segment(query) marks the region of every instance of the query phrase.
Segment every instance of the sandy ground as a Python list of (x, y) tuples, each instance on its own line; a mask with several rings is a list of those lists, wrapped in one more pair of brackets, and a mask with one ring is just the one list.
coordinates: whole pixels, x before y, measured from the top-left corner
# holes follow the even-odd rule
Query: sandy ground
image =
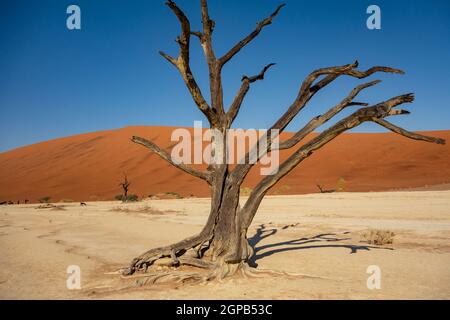
[[(272, 276), (254, 279), (233, 278), (204, 285), (163, 285), (136, 288), (116, 275), (108, 274), (127, 264), (133, 257), (152, 247), (174, 242), (199, 231), (206, 219), (209, 207), (209, 199), (152, 200), (124, 205), (117, 202), (91, 202), (84, 208), (75, 203), (64, 205), (64, 210), (36, 209), (36, 205), (0, 206), (0, 299), (117, 299), (381, 299), (450, 299), (450, 191), (408, 192), (315, 194), (298, 196), (271, 196), (264, 201), (249, 233), (257, 252), (255, 262), (259, 268), (285, 271), (307, 275), (302, 277)], [(361, 240), (360, 232), (369, 228), (389, 229), (396, 233), (394, 244), (382, 246), (369, 245)], [(68, 265), (78, 265), (81, 269), (81, 290), (66, 289), (67, 269)], [(370, 264), (381, 267), (381, 289), (369, 290), (365, 284), (369, 275), (365, 272)], [(161, 214), (110, 211), (113, 207), (127, 207), (132, 211), (147, 206), (166, 211)]]

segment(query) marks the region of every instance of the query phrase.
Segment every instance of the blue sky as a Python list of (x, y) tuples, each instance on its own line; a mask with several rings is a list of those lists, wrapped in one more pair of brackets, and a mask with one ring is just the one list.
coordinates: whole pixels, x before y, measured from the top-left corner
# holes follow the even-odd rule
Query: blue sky
[[(0, 15), (0, 151), (46, 140), (80, 133), (138, 125), (192, 126), (194, 121), (203, 119), (175, 69), (157, 54), (159, 49), (175, 56), (178, 50), (174, 40), (179, 32), (178, 22), (162, 0), (107, 0), (39, 1), (3, 0)], [(267, 128), (282, 114), (297, 94), (302, 79), (312, 70), (321, 67), (346, 64), (358, 59), (362, 70), (374, 65), (386, 65), (406, 70), (406, 76), (376, 74), (372, 79), (383, 79), (382, 83), (362, 94), (359, 100), (375, 102), (408, 92), (416, 92), (416, 102), (408, 107), (412, 114), (393, 121), (412, 130), (449, 129), (450, 109), (450, 1), (370, 1), (358, 0), (336, 1), (312, 1), (286, 0), (287, 5), (273, 23), (250, 45), (243, 50), (224, 70), (225, 103), (229, 104), (238, 89), (242, 74), (257, 74), (266, 63), (278, 63), (267, 75), (265, 80), (254, 84), (234, 126), (248, 128)], [(270, 14), (281, 0), (210, 0), (210, 13), (216, 24), (214, 38), (217, 56), (222, 54), (255, 27), (255, 23)], [(287, 129), (294, 130), (314, 116), (324, 112), (345, 96), (359, 81), (348, 78), (342, 78), (319, 94)], [(207, 70), (198, 42), (192, 41), (192, 67), (205, 95), (208, 96)], [(69, 31), (66, 27), (66, 9), (71, 3), (81, 7), (82, 30)], [(366, 29), (366, 8), (371, 4), (380, 5), (382, 14), (382, 30)], [(199, 1), (177, 0), (190, 18), (194, 30), (200, 28)], [(367, 132), (384, 131), (372, 124), (366, 124), (355, 130)]]

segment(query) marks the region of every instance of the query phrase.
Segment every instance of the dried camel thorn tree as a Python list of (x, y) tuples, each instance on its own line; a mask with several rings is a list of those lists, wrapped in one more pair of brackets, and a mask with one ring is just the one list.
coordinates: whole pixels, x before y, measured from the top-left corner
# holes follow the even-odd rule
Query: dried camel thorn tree
[[(354, 100), (360, 92), (379, 83), (379, 79), (356, 86), (341, 102), (331, 108), (325, 113), (314, 118), (287, 140), (281, 141), (278, 148), (281, 150), (294, 148), (292, 155), (279, 166), (279, 170), (275, 174), (264, 177), (251, 192), (247, 201), (241, 206), (239, 202), (240, 187), (248, 173), (255, 164), (247, 161), (230, 168), (224, 158), (221, 164), (211, 164), (204, 172), (186, 164), (178, 164), (171, 160), (170, 154), (150, 141), (139, 137), (132, 137), (132, 141), (146, 147), (177, 168), (208, 183), (211, 190), (211, 209), (206, 224), (199, 234), (170, 245), (149, 250), (133, 260), (128, 268), (123, 271), (124, 276), (140, 271), (145, 271), (159, 259), (172, 266), (188, 265), (209, 270), (205, 272), (184, 275), (178, 270), (178, 281), (189, 278), (208, 280), (231, 275), (237, 271), (253, 272), (246, 263), (254, 252), (247, 239), (247, 231), (263, 198), (276, 183), (315, 151), (321, 148), (341, 134), (367, 121), (371, 121), (408, 138), (441, 144), (445, 144), (444, 140), (410, 132), (387, 121), (386, 118), (408, 114), (408, 111), (397, 108), (401, 104), (414, 102), (413, 94), (404, 94), (373, 105)], [(272, 14), (257, 24), (256, 28), (221, 57), (216, 56), (212, 40), (215, 24), (209, 15), (207, 1), (201, 0), (202, 31), (193, 31), (187, 17), (174, 1), (169, 1), (165, 4), (171, 9), (178, 19), (181, 26), (181, 34), (176, 38), (180, 49), (177, 58), (160, 52), (180, 73), (195, 103), (207, 119), (211, 128), (216, 129), (225, 134), (232, 124), (252, 84), (263, 79), (274, 63), (266, 65), (256, 76), (242, 76), (240, 88), (230, 106), (224, 107), (221, 73), (224, 66), (267, 27), (280, 12), (284, 5), (280, 5)], [(278, 129), (281, 133), (315, 95), (319, 91), (338, 78), (342, 76), (364, 79), (376, 73), (388, 73), (401, 74), (405, 72), (393, 68), (376, 66), (364, 71), (357, 70), (358, 61), (347, 65), (323, 68), (311, 72), (302, 82), (297, 96), (284, 114), (271, 126), (270, 130)], [(193, 38), (198, 39), (203, 49), (209, 71), (210, 101), (206, 102), (190, 68), (190, 45)], [(337, 122), (307, 142), (300, 145), (306, 136), (332, 119), (347, 107), (361, 107), (348, 116)], [(155, 273), (152, 282), (167, 275)], [(266, 152), (270, 151), (272, 145), (269, 134)], [(215, 145), (225, 141), (213, 141)]]
[(128, 193), (129, 187), (131, 184), (128, 179), (126, 173), (124, 173), (124, 175), (123, 179), (119, 184), (119, 186), (121, 186), (123, 190), (123, 201), (126, 202), (128, 198)]

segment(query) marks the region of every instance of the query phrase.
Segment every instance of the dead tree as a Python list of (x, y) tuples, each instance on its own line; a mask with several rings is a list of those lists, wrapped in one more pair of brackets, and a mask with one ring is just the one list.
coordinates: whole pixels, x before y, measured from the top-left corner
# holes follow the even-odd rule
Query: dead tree
[(333, 189), (323, 189), (323, 188), (320, 184), (316, 184), (317, 188), (319, 189), (320, 193), (333, 193), (337, 190)]
[(126, 174), (124, 174), (124, 176), (123, 181), (119, 183), (119, 186), (121, 186), (123, 190), (123, 194), (122, 201), (125, 202), (128, 200), (128, 193), (129, 187), (131, 183), (129, 182)]
[[(210, 213), (205, 225), (199, 234), (170, 245), (152, 249), (135, 258), (123, 273), (129, 275), (139, 271), (147, 271), (158, 259), (160, 263), (169, 261), (168, 265), (177, 266), (187, 265), (210, 270), (201, 273), (204, 280), (219, 278), (234, 274), (237, 270), (250, 271), (247, 262), (254, 252), (247, 239), (247, 232), (263, 198), (274, 185), (300, 163), (341, 134), (366, 122), (373, 122), (407, 138), (440, 144), (445, 144), (444, 140), (411, 132), (397, 126), (385, 119), (391, 117), (408, 114), (408, 111), (397, 108), (401, 104), (413, 102), (414, 96), (410, 93), (398, 96), (372, 105), (354, 100), (360, 92), (379, 83), (379, 79), (358, 85), (340, 102), (331, 108), (325, 113), (314, 118), (290, 138), (279, 143), (279, 150), (295, 148), (291, 156), (281, 164), (277, 173), (263, 178), (252, 191), (247, 201), (241, 206), (239, 202), (240, 186), (254, 164), (248, 161), (230, 168), (224, 158), (221, 164), (211, 164), (204, 172), (184, 163), (179, 164), (173, 161), (169, 153), (147, 139), (135, 136), (130, 140), (149, 149), (177, 168), (209, 184), (211, 192), (211, 204)], [(215, 23), (209, 16), (207, 0), (201, 0), (202, 31), (191, 30), (191, 25), (186, 15), (173, 0), (166, 3), (178, 19), (181, 26), (181, 33), (177, 39), (179, 53), (177, 57), (173, 57), (163, 52), (159, 52), (180, 74), (196, 105), (208, 120), (210, 127), (219, 130), (224, 136), (236, 117), (252, 84), (265, 78), (266, 73), (274, 64), (269, 64), (263, 68), (261, 72), (253, 76), (243, 76), (240, 88), (230, 106), (226, 108), (223, 101), (222, 71), (229, 61), (260, 34), (280, 12), (284, 5), (280, 5), (272, 14), (257, 24), (255, 29), (222, 56), (216, 56), (213, 44), (213, 35)], [(337, 79), (343, 76), (364, 79), (376, 73), (404, 74), (403, 71), (388, 67), (376, 66), (364, 71), (358, 70), (358, 61), (342, 66), (328, 67), (316, 70), (310, 73), (301, 84), (297, 96), (287, 110), (269, 129), (282, 132), (316, 94)], [(192, 38), (198, 39), (203, 50), (209, 70), (210, 101), (206, 101), (190, 67), (190, 47)], [(305, 137), (351, 106), (361, 106), (355, 112), (332, 125), (306, 143), (301, 144)], [(272, 145), (269, 133), (267, 152), (271, 150)], [(179, 279), (183, 277), (182, 272), (178, 269)], [(156, 274), (154, 279), (161, 278), (161, 274)], [(226, 141), (214, 141), (215, 145)]]

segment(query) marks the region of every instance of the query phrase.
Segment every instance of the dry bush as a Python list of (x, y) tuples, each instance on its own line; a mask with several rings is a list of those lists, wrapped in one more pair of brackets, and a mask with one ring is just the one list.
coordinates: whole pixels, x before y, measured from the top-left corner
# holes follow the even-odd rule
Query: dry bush
[(133, 194), (125, 196), (121, 194), (115, 196), (115, 200), (118, 200), (124, 202), (137, 202), (139, 199), (137, 195)]
[(57, 211), (61, 211), (66, 210), (63, 205), (56, 205), (49, 203), (45, 203), (47, 204), (42, 204), (34, 208), (37, 209), (49, 209)]
[(50, 210), (57, 211), (64, 211), (68, 209), (66, 209), (62, 206), (55, 206), (50, 209)]
[(336, 190), (339, 192), (345, 192), (346, 190), (346, 182), (344, 178), (342, 177), (340, 177), (337, 182)]
[(170, 198), (177, 199), (181, 199), (183, 198), (179, 193), (175, 192), (166, 192), (165, 195)]
[(45, 196), (40, 198), (37, 200), (41, 203), (49, 203), (51, 198), (50, 196)]
[(168, 200), (179, 199), (183, 199), (183, 196), (176, 192), (164, 192), (166, 193), (150, 194), (148, 197), (149, 199), (154, 200)]
[(58, 202), (63, 203), (71, 203), (76, 202), (74, 200), (70, 199), (62, 199)]
[(395, 233), (389, 230), (371, 229), (364, 231), (361, 234), (362, 239), (364, 239), (367, 243), (372, 244), (379, 245), (392, 244), (394, 239)]
[(109, 210), (113, 212), (132, 213), (139, 213), (155, 215), (161, 215), (169, 213), (174, 213), (178, 211), (169, 210), (165, 211), (159, 210), (147, 205), (144, 206), (138, 207), (129, 207), (123, 206), (113, 207), (113, 208)]
[(47, 204), (43, 204), (36, 207), (34, 208), (37, 209), (49, 209), (55, 207), (55, 205), (48, 203)]

